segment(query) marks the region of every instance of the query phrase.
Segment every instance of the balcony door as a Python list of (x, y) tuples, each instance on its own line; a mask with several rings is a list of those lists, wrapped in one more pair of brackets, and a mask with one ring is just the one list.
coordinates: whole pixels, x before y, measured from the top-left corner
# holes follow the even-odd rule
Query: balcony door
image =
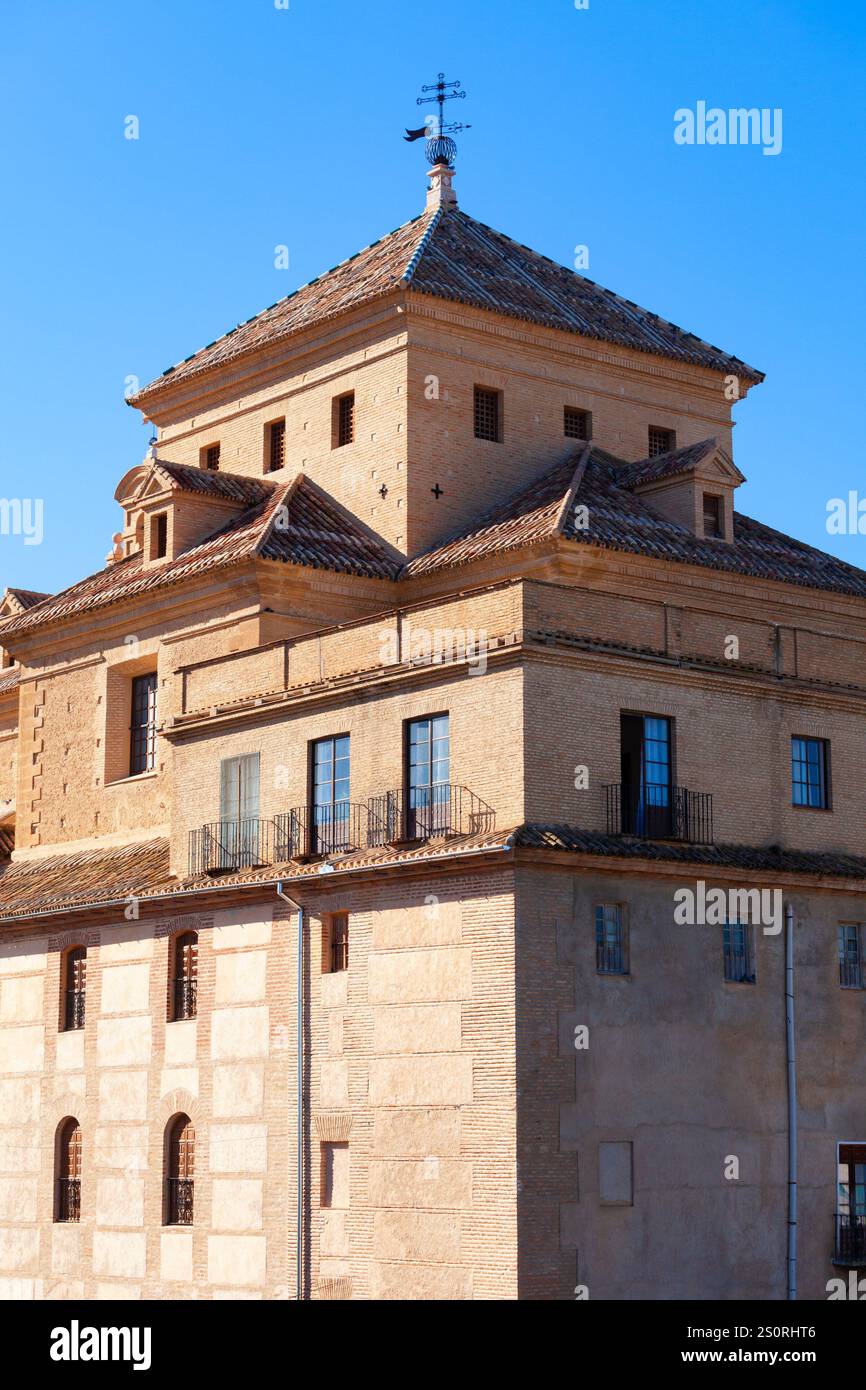
[(355, 847), (351, 842), (350, 828), (350, 741), (349, 734), (316, 740), (312, 747), (312, 781), (311, 852), (321, 854), (344, 852)]
[(621, 714), (621, 764), (622, 832), (649, 838), (664, 838), (672, 834), (672, 727), (670, 718), (630, 714)]
[(443, 714), (409, 722), (407, 733), (407, 837), (413, 839), (448, 834), (451, 830), (450, 752), (449, 715)]
[(837, 1203), (837, 1257), (861, 1265), (866, 1264), (866, 1144), (839, 1144)]
[(264, 862), (264, 850), (261, 844), (259, 754), (224, 759), (221, 763), (220, 824), (216, 831), (221, 868), (248, 867)]

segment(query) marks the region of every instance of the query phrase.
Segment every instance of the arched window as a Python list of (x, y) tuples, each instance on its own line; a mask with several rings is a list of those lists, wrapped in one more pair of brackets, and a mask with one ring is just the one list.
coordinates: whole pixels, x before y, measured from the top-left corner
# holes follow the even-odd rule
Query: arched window
[(63, 1030), (83, 1029), (85, 1022), (86, 964), (86, 947), (76, 946), (66, 952), (63, 964), (61, 1014)]
[(195, 1131), (188, 1115), (181, 1114), (174, 1117), (168, 1126), (167, 1141), (167, 1225), (193, 1225), (195, 1149)]
[(173, 978), (171, 982), (170, 1021), (175, 1021), (195, 1018), (197, 1011), (197, 960), (198, 938), (196, 931), (184, 932), (175, 938), (173, 944)]
[(81, 1197), (81, 1172), (82, 1140), (81, 1129), (77, 1119), (70, 1117), (62, 1121), (58, 1130), (56, 1152), (57, 1186), (55, 1220), (62, 1222), (76, 1222), (80, 1221)]

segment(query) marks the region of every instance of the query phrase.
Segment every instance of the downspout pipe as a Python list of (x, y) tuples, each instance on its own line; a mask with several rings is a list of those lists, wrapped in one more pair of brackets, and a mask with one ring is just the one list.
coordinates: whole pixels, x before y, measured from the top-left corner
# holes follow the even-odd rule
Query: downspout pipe
[(296, 1266), (296, 1301), (302, 1300), (303, 1278), (303, 1190), (304, 1168), (303, 1133), (303, 1008), (304, 1003), (303, 980), (303, 907), (283, 891), (282, 880), (276, 883), (276, 894), (296, 912), (297, 933), (296, 988), (297, 1012), (297, 1063), (296, 1096), (297, 1130), (296, 1137), (297, 1165)]
[(787, 1214), (787, 1301), (797, 1301), (797, 1186), (798, 1182), (797, 1137), (797, 1083), (794, 1008), (794, 907), (788, 902), (785, 909), (785, 996), (788, 1118), (788, 1191)]

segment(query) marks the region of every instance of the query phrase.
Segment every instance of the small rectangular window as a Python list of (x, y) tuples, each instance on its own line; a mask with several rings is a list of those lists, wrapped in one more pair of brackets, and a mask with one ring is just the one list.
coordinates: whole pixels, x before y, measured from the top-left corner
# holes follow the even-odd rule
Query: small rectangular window
[(588, 411), (574, 407), (566, 406), (564, 410), (564, 431), (565, 437), (584, 441), (588, 441), (591, 437), (591, 415)]
[(499, 391), (475, 386), (474, 395), (474, 433), (476, 438), (499, 443), (501, 437), (501, 395)]
[(709, 538), (724, 538), (724, 502), (721, 496), (703, 493), (703, 519), (704, 537)]
[(132, 682), (132, 704), (130, 762), (130, 776), (154, 770), (156, 763), (157, 713), (157, 675), (155, 672), (135, 677)]
[(752, 928), (750, 924), (738, 922), (726, 922), (723, 929), (724, 979), (729, 982), (747, 983), (754, 984), (756, 979)]
[(347, 1210), (349, 1206), (349, 1147), (347, 1142), (326, 1142), (321, 1144), (321, 1207)]
[(333, 435), (333, 447), (343, 447), (355, 441), (355, 395), (353, 391), (336, 398), (334, 402)]
[(843, 988), (864, 989), (864, 973), (863, 966), (861, 924), (847, 923), (839, 925), (839, 943), (840, 983)]
[(201, 462), (203, 467), (209, 471), (218, 471), (220, 467), (220, 443), (215, 443), (202, 450)]
[(601, 974), (618, 974), (623, 975), (629, 973), (627, 934), (624, 925), (621, 905), (602, 904), (595, 907), (596, 959), (596, 971)]
[(821, 809), (829, 809), (829, 745), (826, 740), (815, 738), (792, 736), (792, 801), (794, 806)]
[(676, 448), (676, 436), (675, 431), (663, 427), (649, 426), (648, 431), (648, 456), (651, 458), (660, 456), (669, 452)]
[(160, 513), (152, 519), (152, 558), (157, 559), (163, 558), (167, 555), (168, 545), (168, 518), (167, 513)]
[(327, 950), (326, 967), (327, 973), (337, 973), (348, 969), (349, 955), (349, 920), (348, 913), (333, 913), (327, 920)]
[(266, 471), (271, 472), (277, 471), (283, 468), (285, 461), (285, 451), (286, 421), (283, 419), (272, 422), (267, 428), (267, 466)]

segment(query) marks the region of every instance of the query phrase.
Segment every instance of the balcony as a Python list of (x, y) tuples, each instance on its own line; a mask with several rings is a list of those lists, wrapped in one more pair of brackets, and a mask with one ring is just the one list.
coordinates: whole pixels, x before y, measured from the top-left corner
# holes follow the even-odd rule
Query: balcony
[(834, 1264), (849, 1268), (866, 1267), (866, 1213), (837, 1213), (835, 1220), (835, 1243)]
[(441, 784), (430, 787), (410, 789), (407, 793), (400, 789), (384, 793), (370, 800), (370, 847), (395, 843), (474, 835), (490, 831), (495, 828), (495, 813), (489, 805), (467, 788), (451, 784)]
[(637, 785), (621, 783), (606, 785), (607, 833), (613, 835), (627, 835), (650, 840), (674, 840), (699, 844), (713, 843), (713, 794), (691, 792), (685, 788), (661, 785)]
[(495, 810), (467, 788), (448, 783), (428, 788), (390, 791), (373, 797), (366, 803), (337, 802), (326, 806), (301, 806), (277, 815), (273, 820), (249, 819), (213, 822), (189, 832), (189, 876), (217, 875), (284, 862), (337, 855), (399, 843), (478, 834), (495, 829)]
[(168, 1225), (193, 1225), (194, 1196), (194, 1183), (192, 1179), (168, 1178)]

